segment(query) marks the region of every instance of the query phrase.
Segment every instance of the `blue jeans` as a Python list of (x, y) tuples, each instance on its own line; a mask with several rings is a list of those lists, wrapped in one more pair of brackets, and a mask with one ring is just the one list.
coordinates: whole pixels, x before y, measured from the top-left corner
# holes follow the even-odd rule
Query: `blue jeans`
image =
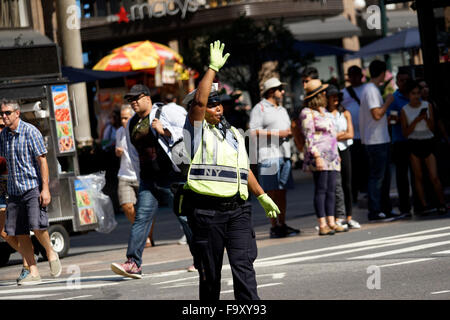
[[(151, 181), (141, 180), (138, 193), (138, 200), (136, 208), (136, 215), (135, 220), (131, 228), (126, 256), (134, 261), (139, 268), (142, 263), (142, 256), (148, 234), (149, 234), (153, 218), (158, 208), (159, 202), (166, 204), (171, 208), (173, 205), (173, 194), (169, 187), (162, 187)], [(192, 237), (192, 233), (188, 225), (186, 217), (178, 217), (179, 221), (186, 236), (188, 244), (190, 245)]]
[(366, 149), (368, 157), (369, 167), (368, 192), (368, 202), (369, 214), (376, 214), (383, 212), (387, 214), (391, 212), (392, 208), (389, 195), (390, 189), (390, 181), (391, 177), (390, 172), (390, 143), (384, 144), (366, 145)]

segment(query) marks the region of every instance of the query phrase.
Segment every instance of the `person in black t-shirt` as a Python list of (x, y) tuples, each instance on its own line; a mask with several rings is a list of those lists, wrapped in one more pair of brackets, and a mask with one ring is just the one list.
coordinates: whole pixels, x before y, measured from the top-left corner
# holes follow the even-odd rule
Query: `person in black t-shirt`
[[(126, 256), (127, 260), (124, 264), (114, 263), (111, 266), (112, 271), (117, 274), (137, 279), (142, 279), (142, 256), (148, 234), (150, 230), (154, 214), (156, 213), (159, 204), (173, 205), (173, 194), (170, 188), (171, 184), (179, 179), (179, 170), (171, 159), (171, 148), (182, 137), (178, 137), (176, 132), (171, 126), (165, 115), (157, 105), (153, 105), (150, 95), (150, 91), (146, 86), (138, 84), (132, 87), (129, 93), (124, 96), (131, 105), (136, 114), (129, 120), (126, 131), (128, 148), (131, 161), (140, 180), (139, 184), (138, 199), (136, 210), (136, 217), (131, 229)], [(191, 238), (191, 232), (185, 220), (179, 219), (187, 238)]]

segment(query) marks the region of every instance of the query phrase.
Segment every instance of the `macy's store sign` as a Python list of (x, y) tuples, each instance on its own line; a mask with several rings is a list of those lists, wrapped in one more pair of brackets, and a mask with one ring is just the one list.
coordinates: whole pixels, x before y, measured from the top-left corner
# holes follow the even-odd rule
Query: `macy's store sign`
[(130, 7), (130, 13), (126, 12), (125, 8), (122, 6), (118, 14), (109, 16), (107, 18), (108, 22), (126, 22), (145, 19), (146, 17), (151, 18), (160, 18), (167, 15), (174, 16), (181, 13), (181, 17), (183, 20), (186, 16), (187, 12), (197, 12), (199, 5), (196, 0), (167, 0), (165, 1), (156, 1), (152, 3), (137, 4)]

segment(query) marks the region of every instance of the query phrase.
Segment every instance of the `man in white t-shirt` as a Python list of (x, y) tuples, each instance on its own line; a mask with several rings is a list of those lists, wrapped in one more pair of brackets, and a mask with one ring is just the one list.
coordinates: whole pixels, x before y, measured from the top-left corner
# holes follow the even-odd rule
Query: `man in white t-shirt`
[(359, 123), (360, 101), (362, 93), (366, 85), (362, 83), (363, 76), (361, 68), (355, 65), (348, 68), (347, 74), (350, 85), (342, 90), (342, 104), (346, 110), (350, 111), (354, 130), (353, 144), (349, 147), (351, 158), (352, 173), (351, 178), (352, 196), (354, 203), (358, 201), (358, 192), (367, 193), (368, 174), (368, 161), (366, 151), (364, 145), (362, 145), (360, 136)]
[(368, 218), (372, 221), (393, 221), (396, 217), (391, 213), (392, 207), (389, 195), (390, 185), (390, 140), (386, 112), (388, 107), (393, 100), (393, 96), (389, 95), (384, 104), (378, 85), (384, 81), (386, 69), (386, 64), (378, 60), (374, 60), (369, 67), (371, 79), (364, 89), (361, 96), (361, 103), (359, 117), (359, 126), (362, 144), (365, 145), (368, 157), (369, 163), (368, 200), (369, 214)]

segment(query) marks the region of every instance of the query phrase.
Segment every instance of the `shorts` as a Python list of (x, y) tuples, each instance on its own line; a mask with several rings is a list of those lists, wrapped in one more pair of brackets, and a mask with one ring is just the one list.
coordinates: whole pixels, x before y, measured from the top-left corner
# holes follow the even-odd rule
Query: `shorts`
[(39, 200), (40, 196), (40, 192), (38, 187), (37, 187), (26, 192), (20, 196), (9, 196), (7, 208), (5, 231), (9, 236), (28, 235), (33, 230), (45, 230), (49, 227), (47, 207), (44, 208), (40, 206)]
[(278, 190), (293, 189), (294, 184), (292, 174), (292, 166), (290, 158), (274, 158), (272, 159), (267, 159), (258, 164), (258, 181), (262, 188), (266, 191)]
[(432, 139), (425, 139), (421, 140), (415, 139), (408, 139), (409, 152), (420, 159), (424, 159), (435, 152), (435, 142), (434, 138), (430, 138)]
[(136, 181), (132, 181), (125, 179), (119, 177), (118, 180), (119, 180), (118, 185), (118, 194), (119, 204), (121, 205), (129, 203), (137, 204), (137, 196), (139, 188), (139, 181), (135, 180)]

